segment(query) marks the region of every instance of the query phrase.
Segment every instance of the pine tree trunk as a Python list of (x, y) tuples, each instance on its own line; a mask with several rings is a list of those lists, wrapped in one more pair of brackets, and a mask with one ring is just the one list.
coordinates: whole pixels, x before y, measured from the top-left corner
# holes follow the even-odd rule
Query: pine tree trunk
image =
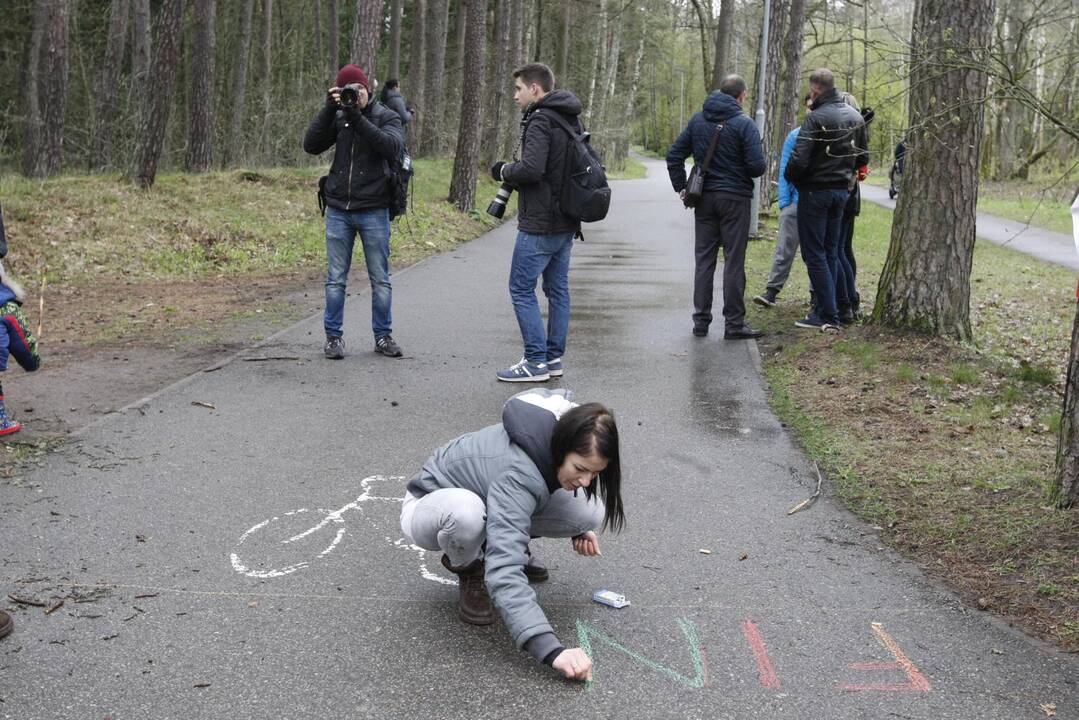
[(41, 175), (50, 176), (59, 173), (62, 164), (69, 72), (69, 43), (72, 9), (71, 0), (50, 0), (43, 41), (43, 53), (40, 79), (42, 119)]
[(426, 28), (426, 72), (424, 96), (428, 106), (424, 109), (420, 143), (417, 149), (419, 154), (435, 154), (438, 150), (444, 110), (442, 101), (448, 21), (448, 0), (428, 0), (428, 9)]
[(401, 32), (402, 10), (402, 0), (392, 0), (391, 9), (390, 42), (390, 66), (388, 78), (400, 79)]
[(113, 129), (117, 119), (117, 99), (119, 92), (119, 85), (125, 53), (130, 11), (130, 0), (114, 0), (110, 3), (109, 24), (105, 54), (98, 89), (98, 101), (90, 162), (91, 169), (99, 171), (108, 166), (109, 162), (108, 154), (113, 144)]
[(987, 78), (978, 68), (986, 63), (980, 49), (988, 47), (994, 0), (917, 0), (912, 28), (909, 127), (903, 188), (893, 219), (891, 242), (879, 284), (873, 318), (875, 322), (966, 340), (972, 339), (969, 317), (970, 273), (975, 237), (975, 210), (978, 187), (978, 163), (983, 127), (983, 102)]
[(718, 89), (724, 76), (730, 72), (729, 68), (733, 66), (730, 56), (732, 29), (735, 11), (735, 0), (721, 0), (720, 13), (717, 24), (715, 47), (715, 60), (712, 75), (712, 90)]
[(559, 52), (558, 76), (556, 76), (556, 81), (560, 77), (563, 83), (568, 79), (569, 73), (569, 62), (571, 42), (571, 33), (573, 18), (573, 4), (569, 2), (565, 2), (563, 7), (562, 20), (562, 29)]
[(408, 147), (415, 149), (418, 145), (420, 128), (425, 118), (426, 113), (424, 92), (425, 88), (426, 74), (425, 63), (426, 59), (425, 46), (426, 37), (425, 24), (427, 4), (425, 0), (414, 0), (410, 3), (412, 18), (412, 32), (410, 44), (409, 81), (405, 91), (412, 107), (417, 110), (408, 126)]
[(377, 75), (376, 65), (383, 20), (383, 0), (356, 0), (354, 21), (351, 39), (351, 54), (350, 61), (363, 69), (370, 79)]
[(335, 76), (340, 66), (340, 13), (338, 0), (330, 0), (330, 73), (331, 78)]
[(1070, 353), (1063, 400), (1063, 405), (1056, 457), (1056, 470), (1051, 495), (1058, 506), (1066, 508), (1079, 505), (1079, 304), (1073, 324)]
[(316, 57), (319, 58), (319, 68), (325, 57), (324, 38), (325, 27), (323, 19), (323, 0), (315, 0), (314, 4), (315, 8), (316, 38), (317, 36), (317, 53)]
[(134, 0), (133, 12), (134, 28), (132, 63), (132, 87), (135, 94), (135, 102), (143, 108), (146, 104), (143, 99), (146, 93), (146, 84), (149, 77), (152, 58), (152, 33), (150, 0)]
[(186, 166), (189, 171), (202, 172), (211, 169), (213, 161), (213, 136), (215, 104), (216, 0), (194, 0), (194, 42), (191, 72), (191, 87), (188, 150)]
[(768, 65), (765, 80), (765, 121), (762, 142), (764, 156), (766, 160), (766, 170), (760, 181), (760, 209), (765, 212), (770, 206), (771, 181), (775, 176), (778, 165), (778, 153), (773, 152), (776, 145), (776, 130), (779, 112), (780, 83), (786, 31), (786, 24), (790, 11), (790, 0), (772, 0), (770, 7)]
[(246, 120), (245, 105), (247, 71), (253, 28), (253, 18), (254, 0), (242, 0), (240, 36), (237, 43), (231, 86), (230, 84), (225, 95), (231, 99), (231, 109), (228, 138), (225, 149), (226, 163), (231, 166), (236, 165), (243, 156), (243, 128)]
[(24, 51), (23, 66), (25, 70), (23, 78), (22, 101), (23, 122), (22, 133), (22, 156), (21, 160), (22, 172), (26, 177), (35, 177), (41, 175), (41, 151), (42, 135), (40, 97), (40, 71), (43, 39), (48, 12), (48, 0), (37, 0), (34, 7), (30, 31)]
[[(465, 71), (466, 33), (470, 21), (467, 16), (467, 8), (458, 2), (454, 23), (455, 42), (454, 46), (453, 65), (446, 70), (443, 84), (446, 132), (442, 134), (437, 152), (442, 155), (450, 150), (459, 131), (461, 102)], [(469, 68), (470, 79), (474, 68)]]
[(262, 65), (261, 84), (263, 105), (262, 110), (262, 126), (260, 140), (260, 147), (262, 159), (267, 162), (270, 158), (269, 142), (270, 134), (270, 123), (272, 104), (273, 68), (272, 42), (273, 20), (273, 0), (263, 0), (262, 55)]
[(487, 0), (461, 0), (459, 12), (467, 28), (464, 44), (468, 48), (465, 61), (473, 74), (471, 82), (465, 83), (461, 97), (460, 114), (460, 129), (458, 133), (449, 200), (464, 212), (472, 211), (475, 205), (477, 172), (481, 129), (483, 124), (483, 97), (485, 72)]
[(489, 141), (482, 143), (484, 165), (490, 165), (503, 157), (507, 124), (505, 119), (510, 112), (509, 90), (511, 81), (509, 69), (510, 59), (510, 0), (497, 0), (498, 5), (496, 13), (494, 43), (492, 50), (492, 64), (491, 82), (488, 91), (492, 98), (491, 110), (486, 122), (484, 135)]
[[(524, 0), (507, 0), (510, 4), (509, 12), (510, 44), (509, 67), (514, 70), (524, 62), (525, 54), (523, 25), (526, 12)], [(513, 110), (506, 112), (504, 141), (500, 157), (512, 160), (520, 135), (520, 125), (521, 115), (516, 110), (516, 105), (512, 105)], [(506, 82), (511, 83), (510, 77), (506, 77)], [(511, 85), (506, 84), (508, 94)], [(512, 108), (507, 101), (506, 108)]]
[(804, 107), (802, 91), (802, 63), (804, 51), (806, 0), (791, 0), (790, 15), (784, 44), (783, 55), (786, 60), (786, 65), (783, 71), (784, 82), (780, 110), (779, 132), (777, 134), (777, 147), (781, 147), (782, 140), (798, 123), (799, 110)]
[(161, 7), (157, 41), (155, 45), (151, 70), (154, 83), (154, 92), (148, 93), (143, 99), (146, 103), (139, 129), (132, 173), (134, 179), (142, 188), (150, 188), (154, 183), (164, 141), (172, 100), (174, 81), (179, 67), (182, 18), (185, 4), (184, 0), (163, 0)]

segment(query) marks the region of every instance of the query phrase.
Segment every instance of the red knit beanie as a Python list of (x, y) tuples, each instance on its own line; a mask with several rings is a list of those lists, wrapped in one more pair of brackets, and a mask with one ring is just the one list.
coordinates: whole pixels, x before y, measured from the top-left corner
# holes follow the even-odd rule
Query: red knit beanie
[(364, 71), (359, 67), (353, 64), (346, 64), (340, 68), (336, 76), (335, 85), (339, 88), (343, 88), (349, 84), (357, 83), (361, 85), (370, 92), (370, 87), (368, 79)]

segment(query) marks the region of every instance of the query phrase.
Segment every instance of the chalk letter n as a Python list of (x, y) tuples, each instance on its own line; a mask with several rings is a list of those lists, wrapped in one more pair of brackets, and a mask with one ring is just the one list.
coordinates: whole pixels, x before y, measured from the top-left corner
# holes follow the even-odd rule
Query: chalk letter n
[[(593, 638), (626, 655), (636, 662), (665, 675), (688, 688), (695, 689), (703, 687), (706, 682), (706, 668), (702, 660), (702, 650), (698, 633), (694, 624), (686, 618), (677, 618), (677, 622), (686, 640), (694, 667), (695, 675), (691, 677), (684, 675), (625, 646), (594, 626), (579, 619), (576, 622), (579, 646), (595, 661), (592, 645)], [(591, 690), (594, 681), (586, 682), (586, 688)]]

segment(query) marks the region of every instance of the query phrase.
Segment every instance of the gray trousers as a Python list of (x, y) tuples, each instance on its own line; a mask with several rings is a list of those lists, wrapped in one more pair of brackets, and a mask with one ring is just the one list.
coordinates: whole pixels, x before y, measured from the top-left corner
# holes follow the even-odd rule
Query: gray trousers
[[(445, 552), (455, 567), (464, 566), (483, 556), (483, 548), (486, 538), (486, 508), (483, 498), (468, 490), (457, 488), (445, 488), (418, 498), (406, 492), (401, 515), (401, 530), (411, 543), (428, 550)], [(526, 529), (532, 537), (572, 537), (591, 530), (596, 530), (602, 525), (605, 507), (597, 495), (590, 503), (582, 490), (575, 495), (563, 489), (557, 489), (543, 508), (531, 517), (530, 528)]]
[(786, 283), (799, 247), (799, 240), (797, 222), (797, 204), (792, 203), (780, 211), (778, 237), (767, 285), (767, 289), (774, 295), (778, 295)]

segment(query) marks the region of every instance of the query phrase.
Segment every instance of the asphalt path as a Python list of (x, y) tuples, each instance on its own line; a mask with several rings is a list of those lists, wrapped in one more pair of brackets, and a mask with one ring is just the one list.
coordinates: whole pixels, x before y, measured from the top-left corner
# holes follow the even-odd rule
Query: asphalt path
[[(0, 588), (29, 600), (68, 597), (57, 610), (15, 604), (16, 633), (0, 642), (0, 718), (70, 718), (1043, 718), (1050, 703), (1062, 719), (1078, 712), (1076, 663), (972, 609), (924, 577), (917, 567), (882, 548), (875, 532), (838, 507), (827, 487), (815, 506), (787, 515), (817, 483), (802, 453), (768, 408), (754, 342), (691, 337), (691, 216), (676, 203), (660, 163), (649, 161), (649, 179), (617, 183), (611, 216), (575, 246), (571, 276), (574, 310), (563, 385), (614, 408), (621, 428), (628, 527), (620, 536), (602, 536), (602, 558), (578, 558), (565, 541), (535, 541), (553, 576), (537, 593), (564, 643), (589, 645), (596, 667), (592, 685), (567, 682), (514, 649), (502, 626), (466, 627), (454, 619), (455, 591), (434, 553), (422, 554), (404, 544), (397, 522), (403, 483), (437, 444), (498, 420), (502, 402), (521, 387), (495, 383), (493, 372), (520, 357), (519, 338), (505, 287), (515, 228), (509, 225), (394, 276), (395, 334), (407, 356), (393, 361), (370, 352), (368, 295), (352, 297), (345, 312), (349, 355), (337, 363), (321, 358), (321, 318), (311, 317), (211, 372), (202, 372), (95, 424), (20, 485), (0, 484)], [(623, 592), (633, 605), (617, 610), (590, 602), (594, 590)]]
[[(976, 237), (1032, 256), (1043, 261), (1079, 270), (1079, 254), (1073, 238), (1068, 235), (978, 211), (976, 215)], [(887, 188), (864, 183), (861, 186), (862, 199), (894, 210), (897, 200), (889, 199)]]

